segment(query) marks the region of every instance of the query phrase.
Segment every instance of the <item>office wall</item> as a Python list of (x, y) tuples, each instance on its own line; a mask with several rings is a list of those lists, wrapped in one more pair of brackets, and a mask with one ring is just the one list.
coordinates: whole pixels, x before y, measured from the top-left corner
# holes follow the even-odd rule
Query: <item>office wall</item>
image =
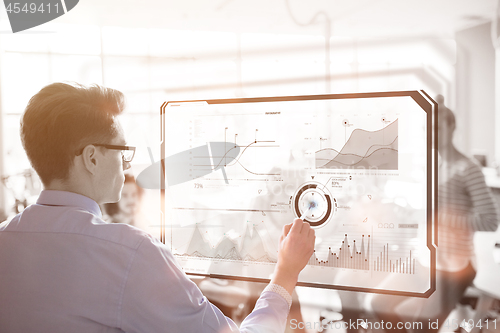
[(455, 111), (457, 116), (457, 130), (455, 138), (455, 142), (460, 150), (469, 155), (478, 154), (487, 155), (488, 164), (492, 165), (495, 159), (495, 95), (494, 91), (495, 83), (495, 52), (491, 39), (491, 27), (489, 23), (457, 32), (455, 36), (457, 44), (456, 85)]
[[(7, 210), (5, 207), (4, 186), (0, 182), (0, 223), (4, 218)], [(4, 160), (3, 146), (4, 136), (3, 138), (4, 131), (0, 130), (0, 178), (3, 177), (4, 173), (4, 166), (3, 168)], [(3, 128), (3, 125), (2, 121), (3, 117), (3, 113), (1, 107), (1, 88), (0, 90), (0, 129), (4, 129)]]
[[(3, 147), (4, 143), (3, 117), (2, 100), (2, 91), (1, 87), (2, 83), (0, 79), (0, 181), (4, 174), (4, 151)], [(7, 212), (5, 196), (5, 189), (4, 185), (0, 182), (0, 222), (4, 220), (7, 216)]]

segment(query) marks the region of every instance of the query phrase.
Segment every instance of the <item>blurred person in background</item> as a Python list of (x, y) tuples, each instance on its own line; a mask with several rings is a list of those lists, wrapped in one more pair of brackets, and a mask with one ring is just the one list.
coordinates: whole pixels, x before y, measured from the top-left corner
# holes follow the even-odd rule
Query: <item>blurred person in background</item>
[[(435, 98), (438, 103), (438, 121), (437, 125), (438, 137), (439, 167), (438, 182), (438, 234), (436, 286), (436, 291), (427, 299), (410, 298), (398, 296), (375, 295), (372, 304), (373, 309), (379, 318), (387, 322), (392, 322), (393, 329), (386, 332), (407, 332), (407, 329), (396, 329), (397, 322), (403, 321), (397, 313), (397, 307), (404, 302), (407, 306), (411, 304), (413, 311), (414, 317), (409, 319), (413, 322), (422, 322), (422, 330), (412, 330), (426, 332), (437, 332), (463, 295), (467, 287), (471, 285), (476, 275), (475, 264), (476, 263), (473, 239), (475, 231), (486, 231), (493, 232), (497, 229), (499, 222), (498, 208), (491, 191), (487, 186), (480, 166), (473, 160), (461, 153), (454, 145), (453, 138), (456, 127), (455, 117), (452, 111), (445, 106), (443, 96), (439, 95)], [(429, 327), (429, 318), (432, 323), (438, 319), (439, 327)], [(384, 284), (390, 285), (392, 281), (384, 281)], [(458, 324), (464, 319), (460, 317)]]
[(110, 223), (123, 223), (135, 226), (141, 229), (144, 219), (141, 213), (141, 205), (144, 189), (138, 186), (133, 175), (129, 174), (125, 174), (125, 179), (121, 194), (121, 199), (117, 202), (104, 204), (104, 209), (106, 214), (102, 219)]

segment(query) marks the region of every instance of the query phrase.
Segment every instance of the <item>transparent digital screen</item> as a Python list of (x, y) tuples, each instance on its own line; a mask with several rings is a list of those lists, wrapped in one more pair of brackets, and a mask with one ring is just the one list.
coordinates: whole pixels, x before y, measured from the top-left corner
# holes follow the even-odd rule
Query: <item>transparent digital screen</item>
[(186, 102), (169, 102), (164, 106), (162, 142), (165, 183), (164, 217), (162, 235), (186, 273), (233, 279), (265, 281), (271, 278), (277, 259), (278, 245), (283, 226), (302, 216), (316, 231), (315, 251), (299, 278), (299, 285), (338, 289), (420, 295), (428, 293), (432, 289), (433, 255), (432, 236), (433, 170), (434, 164), (430, 132), (431, 103), (417, 91), (393, 95), (389, 93), (380, 94), (338, 95)]

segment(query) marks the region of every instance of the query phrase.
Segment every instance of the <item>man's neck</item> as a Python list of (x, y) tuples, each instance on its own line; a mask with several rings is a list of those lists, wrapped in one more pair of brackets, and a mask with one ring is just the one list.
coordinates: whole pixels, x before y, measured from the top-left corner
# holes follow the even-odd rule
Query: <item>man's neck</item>
[(97, 202), (97, 201), (92, 192), (84, 186), (75, 185), (68, 181), (57, 180), (53, 180), (51, 183), (45, 186), (44, 187), (45, 190), (51, 190), (71, 192), (85, 196)]

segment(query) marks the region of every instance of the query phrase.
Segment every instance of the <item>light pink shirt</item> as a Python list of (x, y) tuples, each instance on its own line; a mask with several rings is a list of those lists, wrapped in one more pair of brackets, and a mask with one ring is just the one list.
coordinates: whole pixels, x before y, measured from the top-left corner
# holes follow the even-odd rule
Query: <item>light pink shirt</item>
[(140, 230), (125, 224), (108, 224), (101, 220), (101, 213), (97, 203), (86, 197), (74, 193), (57, 191), (43, 191), (36, 204), (29, 207), (10, 221), (0, 224), (0, 332), (147, 332), (284, 332), (289, 307), (287, 301), (277, 293), (268, 291), (263, 292), (253, 312), (247, 317), (239, 328), (204, 297), (198, 288), (183, 272), (166, 246)]

